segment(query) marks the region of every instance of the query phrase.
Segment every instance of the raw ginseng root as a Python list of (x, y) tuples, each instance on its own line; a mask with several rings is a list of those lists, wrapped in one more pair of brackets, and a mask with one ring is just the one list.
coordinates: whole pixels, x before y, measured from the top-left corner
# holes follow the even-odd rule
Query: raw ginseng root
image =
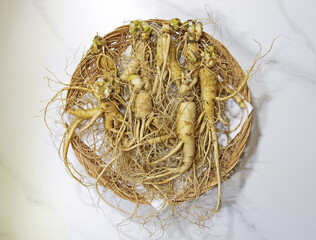
[[(202, 66), (199, 71), (199, 77), (201, 89), (201, 95), (203, 110), (204, 117), (206, 121), (201, 125), (200, 130), (200, 135), (202, 131), (207, 131), (206, 135), (210, 135), (211, 137), (209, 141), (213, 146), (213, 151), (209, 151), (209, 162), (212, 158), (215, 163), (218, 187), (218, 195), (216, 208), (214, 210), (211, 214), (203, 217), (205, 219), (211, 215), (215, 214), (220, 209), (221, 201), (221, 176), (219, 162), (219, 152), (218, 141), (216, 133), (216, 129), (215, 125), (216, 119), (221, 119), (219, 112), (215, 112), (215, 103), (217, 106), (219, 101), (225, 101), (231, 98), (234, 98), (241, 108), (245, 108), (246, 106), (242, 98), (238, 95), (237, 95), (246, 84), (250, 76), (250, 74), (253, 70), (256, 63), (270, 52), (274, 41), (273, 41), (271, 46), (267, 53), (259, 57), (257, 56), (254, 62), (250, 68), (247, 72), (243, 80), (238, 87), (237, 90), (232, 90), (224, 80), (221, 84), (224, 89), (229, 95), (224, 97), (218, 97), (218, 84), (219, 86), (218, 74), (216, 70), (217, 58), (213, 46), (204, 46), (204, 51), (202, 54)], [(208, 127), (203, 127), (203, 124), (207, 126)]]
[(194, 20), (188, 28), (188, 32), (185, 35), (185, 43), (186, 41), (185, 50), (185, 56), (189, 74), (191, 79), (191, 82), (187, 81), (188, 80), (183, 80), (181, 86), (179, 90), (179, 95), (183, 95), (189, 91), (197, 84), (198, 80), (199, 70), (201, 63), (201, 56), (199, 46), (199, 42), (203, 32), (203, 26), (201, 22), (195, 23)]
[[(202, 55), (202, 66), (199, 71), (199, 77), (201, 89), (201, 97), (203, 109), (203, 112), (205, 120), (201, 127), (201, 132), (203, 128), (206, 132), (206, 136), (211, 136), (211, 139), (209, 139), (209, 144), (212, 144), (213, 149), (209, 151), (209, 165), (211, 165), (211, 160), (213, 159), (215, 163), (218, 191), (218, 195), (216, 207), (211, 214), (215, 214), (220, 209), (221, 201), (221, 176), (219, 162), (219, 150), (218, 141), (216, 133), (216, 129), (215, 125), (216, 119), (221, 119), (219, 112), (215, 112), (215, 107), (218, 91), (218, 86), (219, 82), (218, 77), (216, 70), (216, 66), (217, 60), (213, 47), (209, 46), (204, 46), (204, 51)], [(245, 107), (243, 101), (236, 97), (241, 108)], [(227, 92), (229, 88), (224, 82), (221, 84), (225, 86)], [(204, 123), (207, 127), (203, 127)], [(228, 92), (231, 93), (231, 91)]]
[(135, 134), (137, 139), (138, 139), (138, 142), (141, 142), (143, 139), (144, 134), (145, 130), (146, 122), (147, 117), (151, 114), (153, 110), (152, 101), (151, 97), (148, 92), (145, 91), (141, 91), (137, 96), (135, 102), (135, 118), (136, 116), (138, 122), (141, 121), (141, 124), (137, 124), (137, 126), (141, 125), (140, 130), (138, 127), (136, 130), (138, 133)]
[[(108, 101), (100, 101), (98, 107), (93, 109), (84, 110), (76, 109), (72, 109), (68, 112), (76, 117), (76, 118), (69, 127), (67, 136), (64, 141), (63, 148), (63, 158), (66, 164), (67, 162), (67, 155), (70, 143), (71, 142), (76, 129), (83, 120), (90, 119), (89, 123), (78, 132), (82, 132), (90, 127), (92, 127), (95, 122), (99, 117), (103, 117), (104, 129), (111, 132), (117, 133), (121, 132), (116, 128), (120, 127), (120, 124), (124, 123), (122, 114), (119, 110), (117, 105), (115, 103)], [(71, 174), (71, 172), (67, 164), (66, 165), (68, 170)], [(74, 178), (78, 180), (73, 174), (72, 174)]]
[[(169, 138), (168, 136), (161, 136), (155, 139), (147, 139), (147, 141), (142, 141), (146, 139), (145, 132), (147, 127), (152, 123), (160, 125), (158, 120), (153, 117), (153, 107), (152, 98), (149, 92), (151, 86), (148, 75), (149, 73), (149, 68), (147, 52), (151, 51), (147, 42), (151, 36), (152, 28), (146, 22), (134, 21), (130, 25), (130, 32), (133, 36), (133, 46), (134, 56), (127, 66), (120, 78), (123, 80), (127, 79), (133, 86), (133, 91), (130, 97), (129, 106), (134, 105), (133, 109), (136, 119), (136, 124), (134, 127), (134, 137), (129, 144), (128, 150), (132, 150), (130, 146), (137, 140), (138, 144), (158, 143)], [(135, 144), (132, 148), (139, 146)], [(136, 74), (140, 71), (140, 75)]]
[[(200, 79), (201, 93), (201, 97), (203, 109), (203, 113), (205, 120), (202, 124), (201, 131), (203, 129), (207, 131), (206, 135), (211, 137), (208, 144), (212, 144), (213, 150), (209, 152), (209, 164), (211, 167), (211, 158), (215, 163), (218, 186), (218, 198), (216, 207), (213, 214), (219, 211), (221, 199), (221, 179), (219, 161), (219, 150), (215, 124), (216, 119), (221, 119), (220, 113), (215, 111), (215, 99), (217, 98), (219, 81), (215, 69), (217, 59), (213, 47), (204, 45), (204, 52), (200, 55), (199, 42), (203, 31), (202, 24), (193, 22), (190, 26), (187, 34), (186, 59), (191, 78), (191, 82), (184, 80), (180, 83), (179, 94), (182, 95), (188, 92)], [(182, 148), (183, 155), (181, 165), (176, 168), (168, 168), (165, 172), (147, 177), (146, 180), (152, 180), (172, 175), (158, 184), (163, 184), (172, 180), (180, 176), (191, 167), (195, 156), (195, 149), (194, 130), (196, 114), (196, 107), (194, 102), (185, 102), (180, 104), (177, 117), (177, 133), (181, 140), (175, 148), (159, 160), (151, 162), (151, 164), (158, 164), (168, 159)], [(165, 65), (169, 66), (171, 71), (172, 62), (177, 61), (170, 52), (172, 49), (170, 46), (171, 40), (164, 45), (169, 47), (168, 57), (161, 53), (163, 69)], [(225, 91), (232, 95), (241, 108), (246, 108), (242, 98), (230, 89), (226, 82), (222, 82)], [(158, 46), (163, 49), (167, 49), (167, 47)], [(166, 40), (168, 35), (164, 33)], [(158, 56), (159, 47), (156, 52)], [(176, 67), (175, 72), (179, 72)], [(161, 52), (166, 54), (166, 51)], [(183, 78), (183, 71), (181, 74)], [(180, 73), (178, 76), (180, 80)]]
[(162, 158), (154, 162), (151, 162), (151, 164), (157, 164), (168, 159), (182, 148), (182, 154), (183, 152), (182, 160), (179, 167), (171, 168), (167, 168), (166, 172), (159, 174), (150, 176), (145, 179), (147, 180), (151, 180), (164, 177), (169, 175), (173, 175), (161, 182), (156, 182), (156, 184), (163, 184), (168, 182), (180, 176), (185, 172), (192, 166), (195, 155), (195, 144), (194, 129), (196, 118), (196, 104), (193, 102), (184, 102), (179, 105), (176, 123), (177, 133), (179, 135), (180, 141), (177, 146), (166, 155)]
[(178, 89), (180, 89), (181, 85), (181, 81), (184, 77), (184, 72), (177, 59), (177, 54), (175, 45), (174, 41), (170, 35), (175, 32), (178, 28), (181, 23), (178, 19), (174, 19), (170, 22), (168, 21), (164, 23), (160, 32), (160, 36), (157, 41), (156, 56), (157, 75), (154, 82), (153, 89), (153, 94), (157, 94), (156, 100), (157, 99), (161, 100), (160, 96), (161, 94), (163, 83), (165, 82), (166, 76), (170, 78), (172, 82), (175, 82)]
[[(124, 81), (128, 81), (133, 87), (130, 97), (128, 108), (128, 114), (131, 115), (132, 113), (130, 110), (134, 104), (133, 111), (136, 118), (136, 123), (134, 127), (134, 136), (129, 143), (127, 149), (131, 150), (130, 146), (134, 144), (136, 140), (140, 143), (143, 139), (145, 130), (146, 122), (147, 117), (152, 113), (153, 106), (151, 97), (147, 91), (150, 87), (147, 76), (144, 76), (143, 72), (147, 72), (149, 68), (146, 51), (150, 50), (146, 48), (150, 47), (146, 42), (151, 35), (152, 29), (147, 23), (135, 20), (130, 25), (130, 32), (133, 37), (133, 52), (134, 52), (132, 60), (128, 64), (120, 79)], [(139, 70), (144, 77), (143, 78), (137, 74)]]
[[(120, 112), (119, 105), (116, 101), (110, 98), (112, 90), (116, 88), (115, 84), (113, 84), (113, 80), (116, 76), (117, 72), (114, 62), (111, 57), (105, 54), (105, 43), (102, 37), (96, 36), (91, 47), (91, 52), (94, 56), (96, 60), (96, 63), (102, 74), (100, 79), (93, 84), (88, 82), (88, 89), (80, 88), (84, 91), (91, 92), (94, 97), (98, 100), (98, 107), (91, 109), (77, 109), (73, 108), (67, 111), (72, 115), (76, 117), (75, 118), (68, 128), (67, 135), (64, 139), (63, 148), (63, 157), (66, 166), (69, 172), (76, 180), (80, 181), (71, 171), (68, 165), (67, 157), (69, 146), (75, 133), (75, 131), (81, 122), (85, 120), (90, 120), (87, 125), (80, 129), (78, 133), (82, 132), (91, 127), (92, 127), (98, 118), (102, 117), (103, 119), (104, 130), (112, 132), (117, 134), (125, 130), (125, 124), (122, 113)], [(123, 123), (123, 129), (121, 127)]]
[(208, 141), (213, 144), (213, 151), (210, 151), (209, 162), (212, 158), (211, 154), (213, 153), (213, 157), (215, 164), (217, 177), (218, 189), (218, 195), (217, 204), (214, 213), (218, 211), (220, 207), (221, 191), (221, 180), (219, 164), (219, 155), (218, 142), (216, 133), (215, 122), (215, 100), (217, 92), (217, 87), (218, 79), (216, 74), (207, 68), (201, 68), (199, 72), (199, 76), (201, 88), (201, 95), (205, 116), (207, 123), (208, 128), (206, 128), (211, 134), (211, 139)]
[[(132, 43), (133, 49), (133, 56), (132, 60), (128, 63), (125, 70), (119, 78), (123, 81), (127, 81), (131, 75), (135, 74), (139, 69), (140, 67), (144, 67), (144, 64), (146, 64), (146, 49), (148, 46), (146, 42), (150, 36), (152, 31), (152, 28), (145, 22), (141, 22), (136, 20), (130, 23), (130, 33), (132, 34), (133, 38), (133, 45)], [(146, 81), (146, 85), (148, 84)]]
[[(144, 137), (145, 128), (146, 124), (146, 120), (153, 110), (152, 99), (150, 95), (147, 91), (149, 90), (151, 84), (149, 82), (148, 76), (147, 76), (149, 68), (148, 59), (148, 54), (145, 52), (150, 51), (149, 46), (147, 42), (152, 33), (152, 29), (146, 22), (134, 21), (130, 25), (130, 31), (133, 36), (134, 45), (134, 49), (135, 54), (133, 59), (129, 63), (126, 69), (122, 74), (121, 79), (129, 74), (128, 80), (134, 85), (134, 92), (136, 92), (131, 95), (137, 94), (135, 100), (134, 111), (136, 119), (136, 125), (134, 128), (134, 139), (137, 139), (138, 143), (142, 141)], [(128, 67), (134, 64), (132, 62), (138, 62), (138, 69), (135, 70)], [(131, 70), (133, 74), (139, 69), (141, 75), (131, 75)], [(130, 104), (133, 104), (134, 96), (132, 96), (131, 99)]]

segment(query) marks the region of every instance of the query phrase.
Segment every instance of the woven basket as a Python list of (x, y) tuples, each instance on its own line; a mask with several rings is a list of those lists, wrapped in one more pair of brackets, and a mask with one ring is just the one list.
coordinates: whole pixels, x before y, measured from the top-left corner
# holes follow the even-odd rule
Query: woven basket
[[(221, 78), (226, 79), (235, 89), (245, 77), (243, 70), (235, 59), (223, 44), (205, 32), (203, 32), (202, 39), (213, 46), (220, 58), (221, 62), (226, 63), (226, 69), (219, 72)], [(101, 164), (101, 160), (75, 133), (71, 143), (76, 156), (85, 169), (88, 175), (94, 178), (99, 175), (102, 169)], [(243, 126), (241, 132), (231, 141), (234, 145), (234, 151), (232, 151), (229, 159), (221, 173), (223, 181), (227, 178), (237, 163), (245, 147), (250, 132), (252, 115), (250, 114)], [(123, 25), (104, 36), (107, 44), (110, 49), (116, 51), (118, 55), (122, 54), (131, 41), (132, 37), (129, 32), (129, 25)], [(72, 83), (81, 79), (85, 79), (88, 81), (95, 81), (99, 74), (94, 58), (89, 57), (90, 49), (79, 63), (72, 77), (71, 82)], [(99, 180), (99, 183), (121, 198), (137, 203), (150, 204), (148, 200), (134, 192), (126, 186), (120, 185), (120, 183), (113, 183), (110, 178), (105, 177)], [(213, 188), (217, 185), (217, 179), (213, 178), (201, 186), (198, 193), (190, 189), (178, 195), (172, 200), (173, 204), (178, 204), (190, 200), (195, 199), (207, 191)], [(65, 112), (72, 107), (71, 103), (75, 99), (81, 98), (82, 92), (75, 90), (70, 90), (67, 92)], [(251, 103), (251, 96), (248, 88), (246, 85), (240, 93), (247, 102)], [(164, 20), (154, 19), (145, 21), (149, 23), (154, 22), (160, 26)]]

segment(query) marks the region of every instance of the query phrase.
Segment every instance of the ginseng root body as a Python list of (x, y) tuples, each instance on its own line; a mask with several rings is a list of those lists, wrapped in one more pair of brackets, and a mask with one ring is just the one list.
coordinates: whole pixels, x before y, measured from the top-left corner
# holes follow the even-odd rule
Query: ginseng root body
[(192, 166), (195, 155), (195, 141), (194, 130), (196, 118), (196, 104), (193, 102), (184, 102), (179, 105), (177, 117), (176, 124), (177, 133), (180, 139), (180, 141), (177, 146), (166, 155), (162, 158), (154, 162), (151, 162), (151, 164), (157, 164), (168, 159), (182, 148), (182, 157), (180, 162), (180, 166), (173, 168), (167, 168), (165, 172), (150, 176), (146, 179), (149, 180), (156, 179), (171, 175), (173, 175), (161, 182), (156, 183), (159, 184), (163, 184), (172, 180), (178, 177), (188, 170)]
[(67, 155), (70, 143), (74, 134), (76, 129), (83, 120), (91, 119), (88, 124), (78, 132), (82, 132), (92, 126), (99, 117), (103, 117), (104, 129), (113, 132), (117, 133), (119, 131), (115, 129), (120, 125), (118, 124), (123, 122), (123, 116), (116, 105), (109, 101), (105, 102), (100, 102), (98, 107), (93, 109), (84, 110), (76, 109), (72, 109), (68, 112), (76, 117), (76, 118), (70, 126), (68, 134), (64, 141), (63, 150), (63, 157), (66, 162), (67, 158)]
[(157, 41), (157, 47), (156, 51), (157, 55), (156, 57), (157, 75), (153, 85), (153, 93), (156, 94), (160, 92), (164, 81), (167, 76), (171, 78), (172, 81), (176, 83), (178, 89), (180, 89), (181, 81), (184, 77), (184, 73), (182, 68), (177, 59), (177, 53), (175, 43), (171, 36), (171, 34), (175, 31), (175, 27), (166, 22), (164, 23), (160, 32), (160, 36)]
[(177, 120), (177, 132), (180, 138), (183, 143), (183, 147), (182, 152), (183, 152), (182, 163), (179, 168), (169, 169), (169, 171), (176, 173), (181, 174), (188, 170), (192, 166), (193, 160), (195, 156), (195, 142), (194, 129), (196, 117), (196, 104), (193, 102), (184, 102), (179, 105)]
[[(244, 79), (240, 85), (237, 90), (231, 89), (229, 85), (224, 81), (220, 83), (218, 78), (218, 74), (216, 70), (217, 60), (214, 48), (211, 46), (204, 46), (204, 52), (200, 55), (202, 55), (201, 67), (199, 71), (199, 78), (201, 90), (201, 97), (204, 117), (205, 121), (201, 125), (200, 129), (200, 133), (206, 130), (206, 132), (210, 137), (209, 141), (213, 147), (209, 153), (208, 159), (210, 166), (212, 158), (215, 163), (216, 172), (218, 188), (218, 196), (216, 208), (214, 210), (211, 214), (215, 214), (219, 210), (221, 203), (221, 177), (219, 159), (219, 147), (215, 124), (217, 119), (220, 121), (223, 121), (219, 111), (215, 111), (216, 107), (220, 101), (225, 101), (233, 97), (241, 109), (246, 107), (242, 97), (238, 94), (247, 81), (256, 61), (248, 71)], [(218, 97), (219, 83), (222, 86), (226, 93), (230, 95), (223, 97)]]
[(218, 198), (217, 205), (214, 212), (218, 211), (220, 207), (221, 191), (221, 180), (219, 164), (219, 158), (218, 141), (216, 133), (215, 120), (215, 99), (217, 95), (218, 81), (217, 74), (208, 68), (201, 68), (199, 72), (199, 76), (201, 88), (201, 96), (203, 107), (205, 113), (206, 121), (207, 126), (211, 133), (211, 139), (209, 139), (213, 145), (213, 149), (210, 153), (209, 159), (213, 159), (211, 155), (213, 152), (213, 158), (215, 163), (217, 179), (218, 187)]

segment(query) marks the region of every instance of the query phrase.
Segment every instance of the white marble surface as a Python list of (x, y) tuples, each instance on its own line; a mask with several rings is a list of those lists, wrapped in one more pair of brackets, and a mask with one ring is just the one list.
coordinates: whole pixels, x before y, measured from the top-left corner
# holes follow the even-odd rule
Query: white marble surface
[[(122, 24), (123, 20), (179, 17), (183, 20), (190, 18), (206, 18), (204, 5), (209, 4), (218, 20), (215, 36), (227, 46), (245, 70), (249, 67), (258, 49), (255, 38), (266, 50), (273, 38), (280, 35), (271, 53), (265, 60), (267, 64), (249, 83), (254, 102), (254, 114), (252, 134), (245, 154), (239, 167), (239, 172), (233, 178), (235, 183), (224, 184), (223, 206), (219, 214), (212, 219), (208, 229), (201, 230), (188, 226), (192, 239), (306, 239), (315, 239), (316, 229), (316, 184), (315, 177), (316, 159), (314, 151), (316, 129), (315, 125), (316, 115), (316, 59), (315, 0), (271, 0), (261, 1), (257, 0), (167, 1), (129, 1), (117, 0), (113, 1), (55, 0), (14, 1), (2, 0), (0, 11), (1, 24), (0, 53), (1, 104), (0, 175), (0, 239), (8, 240), (51, 239), (119, 239), (115, 225), (126, 216), (102, 204), (103, 212), (85, 189), (67, 175), (42, 119), (36, 116), (44, 105), (42, 101), (52, 96), (43, 77), (47, 75), (46, 66), (61, 79), (69, 79), (64, 72), (67, 57), (72, 57), (77, 49), (81, 52), (88, 47), (95, 33), (105, 34)], [(120, 235), (125, 239), (150, 239), (147, 233), (132, 222)], [(167, 228), (163, 239), (190, 239), (188, 233), (180, 223)]]

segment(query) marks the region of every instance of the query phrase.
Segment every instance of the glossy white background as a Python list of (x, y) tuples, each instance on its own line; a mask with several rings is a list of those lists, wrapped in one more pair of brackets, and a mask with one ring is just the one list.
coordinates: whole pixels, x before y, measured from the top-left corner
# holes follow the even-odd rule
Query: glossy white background
[[(209, 224), (209, 229), (200, 230), (195, 227), (187, 226), (193, 239), (314, 239), (316, 232), (316, 188), (315, 173), (316, 163), (315, 150), (316, 55), (315, 0), (271, 0), (261, 1), (257, 0), (167, 1), (140, 1), (54, 0), (14, 1), (2, 0), (0, 11), (0, 51), (0, 100), (1, 107), (0, 172), (0, 239), (8, 240), (51, 239), (119, 239), (115, 225), (126, 216), (102, 204), (103, 212), (98, 206), (96, 199), (92, 200), (88, 192), (67, 174), (41, 117), (36, 117), (46, 103), (40, 102), (53, 96), (43, 76), (48, 75), (46, 67), (55, 73), (61, 81), (69, 81), (64, 71), (66, 59), (73, 56), (79, 48), (79, 56), (84, 49), (89, 47), (96, 32), (103, 35), (122, 25), (124, 20), (179, 17), (183, 20), (207, 17), (204, 5), (209, 4), (218, 20), (215, 37), (224, 43), (245, 70), (250, 66), (259, 46), (252, 39), (258, 40), (266, 50), (275, 36), (280, 35), (270, 55), (265, 59), (266, 66), (248, 83), (253, 96), (254, 110), (253, 127), (246, 154), (242, 158), (238, 173), (233, 177), (234, 183), (224, 184), (223, 206), (220, 212)], [(147, 233), (132, 222), (121, 235), (124, 239), (150, 239)], [(186, 239), (190, 238), (182, 224), (168, 227), (162, 239)]]

